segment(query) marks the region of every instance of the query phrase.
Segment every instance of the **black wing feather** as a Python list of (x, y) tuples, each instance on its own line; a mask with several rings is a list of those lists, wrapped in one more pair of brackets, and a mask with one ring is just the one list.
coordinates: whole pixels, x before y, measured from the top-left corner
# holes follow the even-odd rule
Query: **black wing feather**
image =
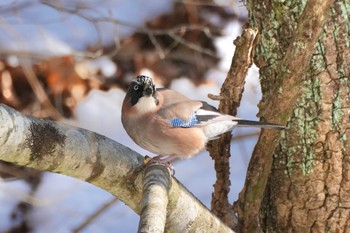
[[(205, 122), (217, 117), (219, 116), (216, 114), (209, 114), (207, 115), (196, 115), (196, 117), (198, 121), (198, 123)], [(199, 101), (202, 103), (202, 107), (200, 109), (208, 111), (213, 111), (211, 112), (219, 113), (219, 111), (213, 106), (204, 101)]]
[(285, 129), (286, 127), (284, 126), (271, 123), (255, 121), (248, 120), (236, 119), (235, 121), (237, 122), (237, 126), (246, 126), (255, 127), (266, 128), (281, 129)]
[(219, 113), (218, 109), (204, 101), (200, 101), (203, 105), (200, 109), (211, 111)]

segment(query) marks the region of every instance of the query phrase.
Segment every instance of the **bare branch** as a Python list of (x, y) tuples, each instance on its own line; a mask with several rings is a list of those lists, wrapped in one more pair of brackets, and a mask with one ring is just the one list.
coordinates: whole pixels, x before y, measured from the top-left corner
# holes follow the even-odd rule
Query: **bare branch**
[[(0, 160), (6, 161), (31, 168), (63, 174), (80, 179), (95, 185), (113, 194), (137, 213), (141, 213), (140, 203), (142, 195), (142, 171), (144, 166), (143, 157), (130, 149), (110, 139), (96, 133), (86, 130), (51, 121), (25, 116), (2, 104), (0, 104)], [(167, 209), (167, 220), (165, 230), (169, 232), (233, 232), (216, 217), (174, 178), (169, 192), (169, 203)]]
[(164, 232), (165, 225), (166, 221), (166, 214), (168, 202), (168, 192), (171, 185), (170, 172), (165, 166), (157, 164), (151, 164), (146, 166), (144, 170), (143, 187), (143, 196), (141, 202), (141, 212), (138, 233), (146, 233), (151, 232), (156, 233), (160, 233)]
[(117, 202), (118, 202), (119, 199), (114, 197), (103, 205), (95, 212), (90, 216), (81, 224), (73, 230), (73, 233), (78, 233), (85, 229), (89, 224), (90, 224), (99, 216), (106, 210)]
[(219, 95), (209, 94), (208, 93), (208, 98), (213, 99), (211, 100), (219, 101), (224, 99), (224, 97)]
[[(66, 6), (61, 3), (57, 3), (52, 1), (42, 0), (41, 2), (46, 5), (58, 11), (64, 12), (70, 14), (81, 17), (83, 19), (92, 23), (95, 28), (95, 30), (99, 36), (98, 43), (101, 44), (102, 39), (98, 28), (96, 23), (106, 22), (127, 27), (133, 29), (134, 31), (147, 34), (150, 40), (155, 47), (158, 54), (161, 59), (165, 58), (166, 52), (162, 49), (157, 40), (155, 36), (164, 35), (168, 35), (175, 41), (193, 50), (216, 58), (218, 57), (214, 52), (209, 49), (204, 48), (183, 38), (179, 34), (185, 31), (199, 30), (204, 32), (208, 36), (212, 35), (211, 34), (209, 27), (202, 25), (177, 25), (176, 27), (169, 29), (152, 29), (145, 26), (139, 26), (132, 23), (115, 18), (111, 16), (106, 16), (99, 14), (97, 16), (93, 16), (86, 13), (86, 10), (93, 10), (86, 6), (84, 9), (81, 5), (77, 6)], [(94, 11), (95, 14), (99, 13)]]
[(62, 119), (62, 116), (52, 104), (49, 99), (45, 91), (41, 85), (29, 61), (23, 58), (19, 61), (21, 61), (21, 65), (23, 69), (23, 71), (26, 76), (28, 81), (36, 96), (40, 103), (46, 107), (49, 111), (49, 116), (57, 120)]
[[(232, 61), (231, 66), (226, 79), (222, 86), (220, 96), (215, 98), (220, 99), (219, 110), (224, 113), (234, 115), (236, 115), (238, 106), (239, 107), (246, 76), (249, 68), (252, 64), (252, 52), (257, 34), (257, 30), (252, 28), (247, 27), (243, 29), (242, 35), (235, 40), (236, 49)], [(212, 157), (215, 161), (215, 167), (217, 179), (216, 183), (214, 185), (214, 192), (212, 196), (211, 208), (213, 212), (232, 228), (237, 226), (238, 221), (233, 211), (232, 205), (229, 202), (228, 194), (229, 194), (231, 182), (230, 181), (230, 166), (229, 162), (230, 154), (231, 133), (226, 133), (217, 140), (213, 141), (208, 144), (208, 149)]]

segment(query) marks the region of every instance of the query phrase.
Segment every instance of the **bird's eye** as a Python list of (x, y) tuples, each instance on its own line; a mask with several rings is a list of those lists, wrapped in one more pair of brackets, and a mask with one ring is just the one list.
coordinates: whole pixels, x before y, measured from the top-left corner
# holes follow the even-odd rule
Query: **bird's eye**
[(140, 86), (136, 85), (132, 88), (136, 91), (140, 88), (138, 87)]

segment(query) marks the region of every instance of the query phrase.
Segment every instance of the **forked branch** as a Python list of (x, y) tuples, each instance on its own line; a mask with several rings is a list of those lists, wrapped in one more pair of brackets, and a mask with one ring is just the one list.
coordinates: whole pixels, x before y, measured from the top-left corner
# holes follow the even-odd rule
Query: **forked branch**
[[(96, 133), (86, 130), (47, 120), (40, 119), (23, 115), (0, 103), (0, 160), (40, 170), (58, 173), (77, 178), (95, 185), (109, 192), (117, 197), (137, 213), (141, 213), (142, 184), (143, 180), (142, 171), (144, 167), (144, 158), (140, 155), (128, 148), (110, 139)], [(165, 231), (170, 232), (233, 232), (217, 218), (173, 177), (169, 194), (169, 202), (167, 206)]]

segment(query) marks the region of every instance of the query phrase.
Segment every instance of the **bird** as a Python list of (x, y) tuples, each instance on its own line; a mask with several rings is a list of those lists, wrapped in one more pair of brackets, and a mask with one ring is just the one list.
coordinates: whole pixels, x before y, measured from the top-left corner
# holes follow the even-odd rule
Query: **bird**
[(280, 125), (268, 123), (241, 119), (230, 115), (221, 113), (213, 106), (204, 101), (197, 100), (193, 100), (174, 90), (163, 88), (156, 88), (151, 76), (139, 75), (130, 82), (122, 106), (122, 111), (121, 118), (122, 124), (127, 133), (136, 144), (150, 152), (157, 154), (153, 159), (164, 163), (169, 163), (177, 159), (187, 159), (192, 157), (204, 149), (209, 141), (216, 139), (222, 134), (233, 130), (233, 128), (243, 126), (249, 126), (274, 129), (284, 129), (285, 127)]

